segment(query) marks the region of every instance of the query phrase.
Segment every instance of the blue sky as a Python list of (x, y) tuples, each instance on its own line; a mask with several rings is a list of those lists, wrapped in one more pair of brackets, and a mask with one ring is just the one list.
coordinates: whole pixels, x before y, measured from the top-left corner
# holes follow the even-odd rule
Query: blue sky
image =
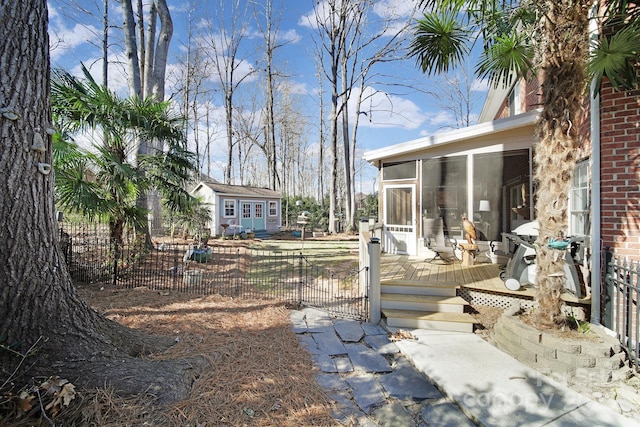
[[(361, 116), (358, 138), (358, 156), (364, 151), (394, 144), (451, 129), (455, 122), (449, 113), (442, 109), (435, 98), (423, 92), (441, 90), (442, 79), (422, 75), (412, 58), (377, 67), (374, 76), (364, 90), (372, 95), (360, 110), (368, 113)], [(309, 20), (316, 5), (321, 7), (323, 3), (309, 0), (274, 0), (274, 8), (283, 5), (278, 31), (282, 40), (287, 40), (287, 44), (277, 51), (276, 63), (279, 70), (287, 75), (290, 90), (295, 93), (296, 107), (305, 114), (310, 124), (309, 138), (317, 138), (318, 106), (318, 83), (314, 54), (316, 48), (312, 36), (314, 32)], [(86, 64), (99, 82), (101, 77), (102, 0), (49, 0), (49, 10), (52, 66), (64, 68), (80, 76), (80, 62)], [(187, 40), (187, 28), (191, 16), (195, 26), (203, 26), (212, 21), (212, 7), (218, 1), (192, 0), (169, 0), (174, 27), (169, 56), (168, 81), (179, 73), (180, 59), (184, 57)], [(123, 59), (122, 31), (118, 28), (111, 29), (110, 74), (109, 86), (126, 95), (126, 76), (122, 65)], [(397, 15), (407, 14), (411, 7), (411, 0), (378, 0), (374, 9), (375, 19), (387, 19), (391, 10)], [(473, 100), (475, 113), (479, 114), (487, 89), (485, 84), (474, 82)], [(361, 176), (363, 191), (372, 191), (375, 169), (366, 167)], [(120, 26), (122, 21), (121, 7), (118, 2), (110, 1), (111, 25)], [(245, 28), (249, 35), (259, 33), (251, 19), (246, 19)], [(258, 58), (245, 51), (247, 69), (254, 67)], [(215, 155), (223, 159), (225, 145), (220, 143), (220, 152)], [(256, 36), (253, 45), (246, 49), (253, 49), (260, 38)], [(167, 95), (171, 94), (171, 83), (167, 83)], [(397, 86), (400, 81), (406, 86)], [(76, 5), (81, 4), (84, 12)]]

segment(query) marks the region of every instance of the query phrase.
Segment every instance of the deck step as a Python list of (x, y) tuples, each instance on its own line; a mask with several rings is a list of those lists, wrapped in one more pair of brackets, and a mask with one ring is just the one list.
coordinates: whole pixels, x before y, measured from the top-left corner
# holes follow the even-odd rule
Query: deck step
[(391, 309), (382, 309), (382, 313), (386, 318), (387, 325), (391, 327), (424, 329), (450, 331), (473, 333), (473, 325), (477, 322), (470, 314), (464, 313), (429, 312), (425, 311)]
[(467, 301), (460, 297), (456, 296), (424, 295), (414, 295), (391, 293), (381, 293), (381, 307), (384, 309), (396, 309), (437, 312), (443, 312), (464, 313), (464, 307), (468, 305)]
[(381, 292), (384, 293), (419, 295), (446, 296), (456, 296), (456, 291), (461, 287), (457, 282), (436, 282), (438, 283), (412, 280), (387, 280), (381, 282)]

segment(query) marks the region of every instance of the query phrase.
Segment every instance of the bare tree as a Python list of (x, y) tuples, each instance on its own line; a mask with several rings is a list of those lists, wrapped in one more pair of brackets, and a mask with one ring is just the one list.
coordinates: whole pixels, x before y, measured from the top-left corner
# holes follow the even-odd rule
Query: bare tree
[[(200, 174), (205, 173), (205, 166), (210, 167), (207, 161), (211, 140), (210, 106), (209, 99), (212, 90), (207, 84), (209, 63), (203, 48), (194, 33), (194, 21), (198, 18), (193, 13), (195, 9), (190, 9), (187, 25), (187, 38), (184, 48), (185, 54), (178, 59), (180, 66), (171, 77), (173, 90), (177, 93), (181, 102), (181, 110), (185, 120), (185, 133), (189, 133), (194, 144), (193, 149), (196, 155), (197, 169)], [(205, 122), (204, 127), (205, 140), (203, 148), (201, 143), (202, 123), (203, 118)], [(208, 175), (211, 170), (206, 170)]]
[[(173, 24), (166, 0), (152, 0), (149, 6), (148, 26), (145, 33), (143, 1), (137, 0), (138, 33), (136, 33), (136, 24), (132, 0), (121, 0), (124, 21), (123, 25), (128, 71), (130, 95), (143, 99), (150, 97), (160, 101), (164, 100), (166, 71), (169, 45), (173, 34)], [(152, 228), (156, 229), (161, 227), (161, 211), (159, 197), (156, 193), (149, 201), (148, 193), (144, 192), (138, 198), (139, 206), (150, 208), (152, 214)], [(137, 156), (143, 156), (151, 153), (150, 147), (158, 151), (164, 150), (159, 141), (148, 141), (140, 140), (138, 145)], [(151, 245), (149, 229), (139, 230), (143, 232), (147, 243)], [(156, 31), (158, 19), (160, 23), (160, 31)]]
[(324, 153), (325, 135), (324, 130), (325, 126), (324, 115), (325, 114), (324, 107), (324, 94), (322, 73), (318, 72), (319, 100), (319, 114), (318, 149), (318, 166), (317, 173), (318, 177), (317, 180), (318, 190), (317, 197), (323, 210), (325, 207), (324, 180)]
[[(166, 0), (152, 0), (149, 6), (149, 12), (146, 32), (142, 0), (138, 0), (135, 16), (132, 0), (121, 0), (124, 21), (123, 28), (125, 38), (130, 94), (135, 95), (143, 99), (151, 95), (157, 100), (164, 101), (166, 70), (169, 46), (173, 33), (173, 24)], [(138, 18), (138, 31), (136, 34), (136, 14)], [(160, 23), (160, 32), (157, 31), (158, 19)]]
[[(93, 1), (93, 8), (89, 2), (78, 0), (52, 0), (52, 4), (60, 4), (60, 13), (70, 20), (82, 25), (85, 29), (90, 31), (93, 36), (84, 41), (101, 49), (102, 69), (102, 84), (108, 88), (108, 74), (109, 58), (108, 56), (110, 47), (109, 40), (109, 31), (113, 26), (110, 21), (110, 17), (109, 0)], [(102, 32), (98, 34), (96, 27), (77, 17), (78, 14), (101, 22)], [(64, 40), (60, 40), (60, 44), (64, 44)], [(99, 46), (96, 40), (100, 40)], [(86, 64), (89, 68), (92, 64)]]
[(279, 139), (278, 164), (281, 170), (282, 190), (287, 196), (312, 196), (310, 189), (305, 187), (304, 183), (309, 181), (308, 176), (313, 177), (313, 166), (309, 162), (312, 156), (307, 149), (307, 141), (305, 132), (306, 120), (296, 107), (296, 103), (287, 84), (278, 87), (278, 91), (281, 95), (278, 106), (277, 123)]
[[(357, 230), (356, 220), (355, 157), (358, 127), (362, 112), (361, 106), (366, 94), (365, 90), (372, 76), (374, 67), (380, 63), (396, 61), (404, 59), (404, 55), (398, 55), (401, 51), (406, 40), (402, 37), (409, 28), (412, 15), (399, 17), (393, 9), (386, 12), (390, 15), (374, 21), (371, 11), (374, 1), (362, 1), (359, 7), (353, 11), (358, 15), (353, 17), (354, 27), (353, 34), (341, 62), (342, 84), (342, 105), (341, 116), (343, 124), (343, 138), (345, 165), (345, 223), (347, 230)], [(355, 109), (353, 113), (353, 124), (349, 126), (349, 100), (353, 101)], [(371, 32), (371, 26), (377, 30)], [(353, 91), (359, 84), (359, 90)]]
[[(327, 0), (315, 9), (315, 26), (318, 34), (316, 41), (318, 58), (322, 65), (322, 71), (331, 88), (330, 134), (329, 139), (332, 158), (331, 173), (329, 219), (329, 232), (335, 232), (336, 199), (338, 190), (337, 172), (338, 166), (337, 150), (338, 129), (341, 128), (342, 140), (343, 177), (345, 222), (348, 230), (355, 229), (355, 153), (360, 110), (365, 87), (375, 65), (384, 62), (401, 59), (395, 55), (401, 48), (404, 42), (402, 35), (409, 25), (411, 17), (397, 15), (390, 19), (381, 19), (376, 22), (373, 17), (374, 0)], [(354, 123), (350, 125), (349, 99), (359, 83), (361, 89), (356, 93)]]
[(339, 64), (345, 48), (344, 44), (346, 37), (344, 33), (348, 31), (346, 24), (349, 7), (349, 2), (341, 0), (329, 0), (323, 4), (328, 10), (316, 7), (315, 12), (315, 23), (318, 36), (316, 52), (319, 61), (322, 65), (322, 71), (330, 86), (330, 95), (331, 99), (330, 110), (330, 125), (329, 144), (331, 159), (331, 166), (329, 190), (329, 221), (328, 230), (331, 234), (336, 232), (336, 219), (338, 184), (338, 130), (339, 102), (340, 94), (338, 90), (339, 80)]
[(213, 26), (213, 19), (209, 21), (208, 36), (205, 40), (206, 45), (210, 48), (212, 53), (211, 62), (213, 66), (215, 77), (223, 95), (223, 101), (225, 114), (227, 149), (227, 161), (225, 171), (225, 183), (230, 184), (231, 180), (233, 164), (233, 153), (236, 142), (234, 138), (234, 96), (239, 86), (247, 79), (255, 73), (255, 69), (242, 57), (241, 47), (245, 38), (248, 8), (238, 0), (219, 0), (215, 8), (216, 27)]
[[(269, 171), (269, 187), (274, 190), (278, 187), (278, 179), (276, 159), (276, 136), (274, 107), (275, 99), (275, 93), (274, 95), (276, 72), (274, 66), (274, 56), (277, 49), (286, 45), (286, 42), (279, 42), (278, 38), (279, 20), (274, 17), (274, 9), (272, 0), (266, 0), (262, 6), (259, 2), (253, 2), (256, 6), (256, 21), (264, 41), (263, 48), (264, 52), (265, 96), (265, 135), (267, 139), (267, 160)], [(260, 15), (264, 15), (262, 20)]]
[(475, 106), (473, 100), (473, 91), (477, 81), (468, 73), (466, 68), (460, 67), (456, 73), (451, 73), (437, 76), (433, 85), (434, 89), (425, 92), (435, 98), (440, 109), (450, 114), (453, 118), (453, 124), (445, 126), (451, 128), (462, 128), (474, 124), (474, 119), (473, 112)]
[(263, 183), (269, 179), (270, 173), (268, 165), (264, 163), (264, 159), (259, 159), (251, 154), (255, 152), (265, 153), (268, 149), (267, 138), (265, 134), (266, 128), (263, 124), (262, 111), (258, 108), (259, 102), (258, 97), (258, 93), (254, 92), (250, 104), (250, 108), (238, 108), (235, 129), (237, 135), (238, 153), (238, 162), (240, 181), (241, 184), (254, 184), (258, 182)]

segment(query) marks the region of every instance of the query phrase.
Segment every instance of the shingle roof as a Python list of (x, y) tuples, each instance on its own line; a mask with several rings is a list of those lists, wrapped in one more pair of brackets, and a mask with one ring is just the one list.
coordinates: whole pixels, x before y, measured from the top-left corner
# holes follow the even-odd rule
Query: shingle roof
[(212, 181), (202, 181), (196, 188), (201, 185), (205, 185), (215, 192), (219, 194), (250, 197), (271, 198), (276, 198), (280, 199), (282, 197), (280, 193), (276, 191), (267, 188), (235, 185), (224, 184)]

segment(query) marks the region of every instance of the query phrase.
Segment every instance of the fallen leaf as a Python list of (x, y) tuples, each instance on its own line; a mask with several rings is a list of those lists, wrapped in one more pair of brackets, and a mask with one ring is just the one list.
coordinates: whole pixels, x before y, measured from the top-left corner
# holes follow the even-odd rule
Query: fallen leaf
[(18, 407), (21, 411), (26, 412), (30, 411), (33, 407), (31, 402), (35, 397), (27, 392), (23, 390), (17, 400)]

